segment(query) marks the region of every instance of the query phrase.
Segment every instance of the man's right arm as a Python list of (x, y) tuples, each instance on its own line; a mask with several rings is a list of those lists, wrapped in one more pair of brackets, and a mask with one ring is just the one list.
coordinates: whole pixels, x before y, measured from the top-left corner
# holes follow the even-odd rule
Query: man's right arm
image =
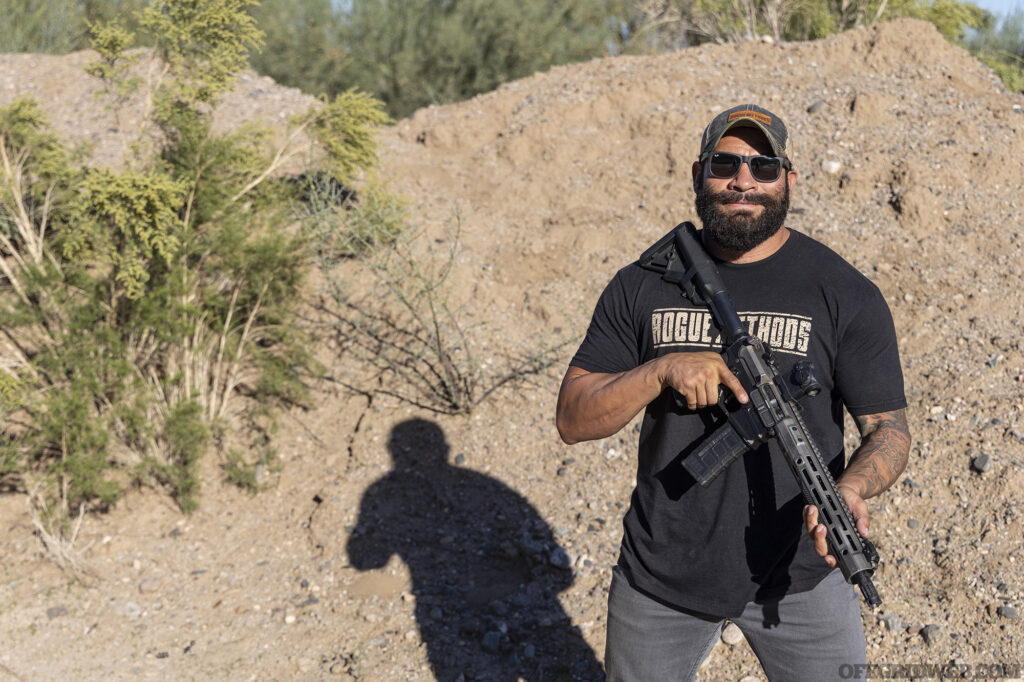
[(561, 438), (568, 444), (607, 437), (619, 431), (642, 409), (667, 388), (673, 388), (683, 396), (689, 409), (694, 410), (718, 403), (718, 384), (725, 384), (744, 404), (748, 398), (738, 380), (725, 364), (720, 355), (712, 352), (670, 353), (622, 373), (607, 373), (589, 372), (579, 367), (570, 366), (562, 382), (557, 405), (556, 423)]

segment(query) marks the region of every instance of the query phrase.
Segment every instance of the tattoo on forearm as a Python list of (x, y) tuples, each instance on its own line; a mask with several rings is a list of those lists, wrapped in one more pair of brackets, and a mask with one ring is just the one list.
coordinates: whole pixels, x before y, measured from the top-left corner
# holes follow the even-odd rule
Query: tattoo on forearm
[(862, 439), (861, 444), (853, 454), (842, 480), (859, 488), (864, 498), (872, 497), (879, 494), (891, 486), (907, 466), (911, 441), (905, 409), (889, 412), (855, 417)]

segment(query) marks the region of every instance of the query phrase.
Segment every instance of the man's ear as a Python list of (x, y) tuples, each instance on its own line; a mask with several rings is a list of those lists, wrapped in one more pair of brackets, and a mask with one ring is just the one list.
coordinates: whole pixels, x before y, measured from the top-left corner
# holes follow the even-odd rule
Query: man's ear
[(787, 180), (790, 194), (792, 194), (797, 182), (798, 175), (796, 170), (791, 170), (787, 172)]
[(698, 191), (703, 181), (703, 170), (702, 165), (699, 161), (695, 161), (692, 165), (691, 169), (692, 177), (692, 184), (694, 192)]

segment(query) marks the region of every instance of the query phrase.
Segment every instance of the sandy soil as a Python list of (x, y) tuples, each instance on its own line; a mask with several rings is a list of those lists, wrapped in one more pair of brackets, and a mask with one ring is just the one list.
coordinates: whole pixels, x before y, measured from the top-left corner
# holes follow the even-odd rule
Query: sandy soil
[[(512, 390), (499, 391), (467, 417), (440, 416), (378, 394), (351, 393), (337, 383), (357, 371), (354, 360), (326, 340), (319, 351), (330, 372), (315, 388), (316, 407), (284, 415), (277, 443), (284, 467), (255, 498), (223, 482), (215, 453), (207, 459), (201, 510), (188, 518), (152, 490), (130, 493), (111, 513), (86, 519), (80, 541), (99, 580), (92, 588), (72, 582), (46, 558), (19, 493), (0, 496), (0, 581), (0, 680), (190, 679), (543, 680), (598, 678), (603, 648), (606, 591), (633, 477), (634, 425), (610, 439), (567, 447), (552, 425), (556, 387), (604, 283), (676, 222), (694, 218), (689, 170), (702, 128), (714, 113), (737, 102), (758, 101), (786, 117), (799, 179), (789, 224), (835, 248), (882, 288), (893, 311), (901, 342), (915, 443), (908, 472), (894, 488), (871, 503), (873, 535), (883, 560), (875, 581), (885, 602), (880, 611), (863, 610), (870, 662), (973, 665), (1024, 664), (1021, 630), (1024, 460), (1024, 295), (1020, 179), (1024, 173), (1024, 97), (1006, 93), (992, 73), (923, 22), (899, 21), (803, 44), (709, 46), (653, 57), (611, 58), (550, 70), (460, 104), (424, 109), (385, 132), (385, 171), (408, 200), (424, 237), (444, 240), (461, 219), (462, 237), (450, 295), (465, 311), (480, 358), (564, 343), (564, 361)], [(39, 99), (62, 135), (110, 149), (117, 131), (81, 71), (87, 54), (66, 56), (0, 55), (0, 105), (25, 92)], [(310, 98), (249, 75), (219, 113), (226, 126), (251, 118), (272, 122), (307, 105)], [(702, 680), (764, 679), (755, 657), (743, 641), (717, 645), (700, 673)], [(989, 457), (985, 472), (971, 470), (980, 455)]]

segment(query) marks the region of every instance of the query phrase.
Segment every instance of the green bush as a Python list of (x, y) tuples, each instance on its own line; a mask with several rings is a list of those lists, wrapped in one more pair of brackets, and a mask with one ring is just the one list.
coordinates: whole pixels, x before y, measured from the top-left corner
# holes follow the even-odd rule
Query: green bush
[[(303, 279), (311, 263), (305, 232), (287, 228), (295, 211), (288, 183), (272, 182), (284, 159), (296, 157), (300, 131), (321, 142), (308, 171), (348, 182), (377, 160), (373, 129), (386, 121), (379, 102), (351, 91), (294, 119), (285, 148), (271, 149), (271, 131), (252, 127), (223, 134), (212, 129), (212, 109), (261, 39), (245, 0), (152, 0), (135, 17), (134, 23), (151, 34), (154, 53), (166, 67), (160, 80), (146, 81), (133, 77), (132, 33), (113, 24), (95, 26), (98, 60), (88, 71), (102, 80), (113, 108), (134, 92), (152, 102), (152, 117), (130, 133), (125, 148), (133, 150), (122, 169), (89, 168), (53, 134), (37, 104), (23, 98), (0, 110), (0, 154), (10, 161), (0, 169), (0, 328), (7, 339), (0, 354), (0, 411), (6, 431), (0, 445), (0, 476), (13, 477), (38, 500), (47, 533), (59, 538), (76, 510), (107, 507), (134, 481), (165, 487), (185, 512), (195, 509), (199, 492), (198, 464), (205, 450), (230, 423), (247, 430), (263, 452), (276, 408), (305, 400), (304, 378), (317, 370), (297, 316)], [(140, 144), (156, 132), (156, 144)]]

